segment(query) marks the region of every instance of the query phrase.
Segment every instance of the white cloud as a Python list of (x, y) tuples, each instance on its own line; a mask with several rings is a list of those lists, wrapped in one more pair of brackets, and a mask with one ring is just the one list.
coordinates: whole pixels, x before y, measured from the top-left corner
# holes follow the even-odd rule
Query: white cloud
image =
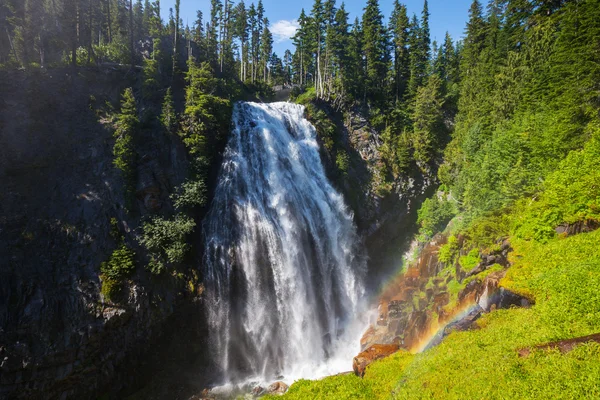
[(297, 29), (299, 29), (299, 25), (297, 20), (279, 20), (270, 26), (270, 30), (274, 37), (276, 43), (280, 43), (290, 39), (295, 35)]

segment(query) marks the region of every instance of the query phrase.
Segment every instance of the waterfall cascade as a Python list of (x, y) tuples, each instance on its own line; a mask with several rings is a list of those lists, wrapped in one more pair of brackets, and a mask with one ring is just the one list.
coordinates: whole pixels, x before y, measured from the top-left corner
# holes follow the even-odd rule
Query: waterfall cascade
[[(223, 370), (226, 380), (232, 382), (250, 378), (265, 381), (283, 376), (287, 380), (318, 377), (351, 369), (352, 357), (360, 351), (359, 339), (364, 326), (356, 321), (364, 294), (363, 281), (365, 262), (351, 214), (339, 193), (329, 183), (320, 159), (315, 129), (303, 116), (304, 106), (287, 103), (237, 103), (233, 113), (233, 130), (227, 146), (213, 203), (203, 226), (206, 256), (204, 266), (210, 345), (215, 360)], [(352, 329), (353, 321), (359, 327)]]

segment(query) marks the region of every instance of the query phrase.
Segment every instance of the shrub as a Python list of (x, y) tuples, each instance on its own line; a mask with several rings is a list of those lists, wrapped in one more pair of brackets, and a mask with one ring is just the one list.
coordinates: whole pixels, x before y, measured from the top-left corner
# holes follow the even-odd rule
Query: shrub
[(472, 269), (478, 265), (480, 261), (479, 250), (478, 248), (474, 248), (465, 256), (463, 256), (459, 258), (459, 263), (463, 269), (467, 272), (471, 271)]
[(458, 252), (459, 248), (458, 239), (453, 234), (448, 238), (448, 242), (440, 248), (438, 255), (438, 261), (445, 263), (451, 263)]
[(346, 175), (348, 171), (350, 162), (348, 154), (344, 151), (342, 150), (337, 152), (336, 159), (336, 165), (338, 170), (342, 175)]
[(181, 263), (189, 249), (189, 244), (186, 243), (187, 236), (194, 231), (196, 224), (192, 219), (180, 213), (172, 219), (165, 219), (161, 217), (155, 217), (150, 221), (143, 224), (143, 234), (140, 240), (141, 244), (148, 250), (150, 257), (150, 262), (148, 267), (153, 274), (160, 274), (165, 271), (168, 266)]
[(108, 261), (102, 263), (100, 268), (102, 284), (101, 292), (106, 299), (111, 299), (120, 292), (123, 281), (126, 277), (132, 274), (135, 269), (135, 252), (125, 244), (121, 244), (118, 248), (113, 251)]
[(421, 241), (425, 241), (432, 237), (437, 232), (443, 230), (448, 222), (453, 218), (457, 211), (453, 203), (445, 199), (440, 200), (438, 196), (434, 195), (433, 197), (425, 200), (418, 212), (418, 219), (417, 221), (420, 226), (420, 231)]
[(207, 190), (205, 182), (201, 179), (196, 180), (185, 181), (177, 190), (175, 194), (171, 196), (175, 206), (178, 209), (198, 207), (203, 207), (206, 205), (207, 197)]

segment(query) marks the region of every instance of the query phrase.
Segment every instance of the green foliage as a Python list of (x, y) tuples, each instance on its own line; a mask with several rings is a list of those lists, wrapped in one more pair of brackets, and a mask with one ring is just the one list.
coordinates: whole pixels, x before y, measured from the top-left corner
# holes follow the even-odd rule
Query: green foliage
[(594, 128), (591, 138), (582, 150), (573, 151), (561, 162), (556, 170), (548, 176), (543, 185), (543, 192), (533, 200), (524, 200), (519, 204), (518, 208), (525, 211), (518, 213), (514, 229), (517, 237), (532, 238), (541, 241), (546, 241), (555, 236), (554, 228), (562, 223), (571, 223), (589, 220), (600, 221), (600, 167), (600, 128)]
[(119, 35), (112, 42), (106, 43), (101, 43), (93, 46), (94, 52), (99, 62), (110, 62), (120, 64), (130, 64), (131, 56), (129, 45), (126, 38)]
[(417, 221), (420, 226), (420, 236), (423, 242), (432, 237), (437, 232), (441, 231), (454, 216), (456, 213), (455, 205), (446, 199), (440, 199), (437, 194), (430, 198), (425, 200), (418, 212), (418, 219)]
[(101, 293), (106, 299), (111, 300), (115, 298), (121, 290), (124, 279), (132, 274), (135, 269), (135, 252), (123, 243), (116, 249), (112, 253), (108, 261), (102, 263), (100, 268), (101, 272), (100, 278), (102, 282)]
[(331, 119), (322, 108), (317, 106), (312, 102), (306, 103), (306, 118), (314, 125), (318, 135), (327, 151), (333, 151), (336, 145), (339, 140), (338, 136), (337, 127)]
[(313, 101), (316, 97), (316, 93), (314, 87), (310, 87), (305, 91), (303, 92), (298, 94), (295, 98), (296, 103), (301, 104), (306, 106), (307, 105)]
[(198, 180), (194, 181), (187, 181), (183, 183), (172, 197), (174, 201), (175, 208), (180, 209), (199, 207), (203, 207), (206, 205), (207, 197), (207, 190), (206, 185), (203, 180)]
[(144, 98), (152, 100), (156, 99), (157, 94), (161, 87), (161, 70), (160, 66), (162, 58), (160, 50), (161, 42), (159, 38), (153, 40), (153, 52), (151, 58), (145, 58), (143, 64), (143, 90)]
[(135, 260), (134, 262), (135, 255), (134, 251), (130, 249), (126, 244), (122, 244), (119, 248), (115, 249), (111, 255), (110, 259), (106, 262), (102, 263), (101, 268), (101, 272), (105, 277), (118, 280), (130, 275), (135, 270)]
[(479, 250), (478, 248), (473, 248), (468, 254), (459, 258), (459, 263), (465, 272), (469, 272), (478, 265), (480, 261)]
[(121, 105), (121, 112), (117, 116), (114, 135), (115, 139), (115, 143), (113, 149), (114, 158), (113, 163), (116, 168), (120, 170), (125, 181), (127, 208), (131, 208), (133, 201), (133, 192), (135, 188), (135, 168), (136, 156), (133, 136), (138, 128), (139, 122), (137, 115), (137, 109), (132, 89), (128, 87), (123, 94)]
[(341, 150), (337, 152), (336, 159), (336, 166), (338, 170), (342, 175), (346, 175), (348, 172), (350, 164), (350, 160), (348, 155), (346, 151)]
[(414, 123), (414, 131), (412, 140), (412, 144), (414, 149), (414, 158), (420, 166), (429, 162), (433, 155), (436, 145), (440, 143), (444, 128), (442, 118), (442, 108), (444, 100), (441, 93), (441, 86), (442, 82), (438, 75), (433, 75), (429, 77), (427, 85), (418, 89), (413, 119)]
[(165, 130), (170, 136), (176, 134), (178, 122), (171, 90), (169, 86), (166, 93), (163, 101), (162, 110), (160, 118), (160, 122)]
[[(597, 96), (598, 88), (593, 82), (600, 74), (600, 58), (591, 36), (600, 33), (600, 12), (593, 0), (579, 3), (562, 3), (560, 13), (536, 14), (531, 4), (511, 5), (506, 9), (506, 24), (501, 23), (502, 17), (491, 13), (485, 22), (480, 6), (473, 5), (460, 67), (463, 79), (453, 140), (445, 151), (445, 164), (440, 168), (439, 176), (461, 203), (461, 207), (472, 217), (486, 215), (503, 207), (513, 206), (517, 200), (527, 195), (532, 196), (544, 188), (547, 177), (558, 169), (560, 161), (571, 151), (581, 149), (593, 129), (599, 104), (588, 96)], [(552, 236), (547, 226), (536, 235), (541, 238)]]
[(186, 105), (180, 133), (190, 153), (195, 156), (201, 156), (212, 157), (216, 146), (223, 141), (228, 131), (232, 109), (230, 101), (217, 95), (219, 82), (213, 75), (210, 65), (206, 62), (197, 67), (193, 59), (189, 61), (187, 74), (188, 86), (186, 90)]
[[(484, 315), (478, 322), (479, 329), (451, 333), (440, 345), (414, 356), (399, 353), (371, 364), (362, 380), (352, 375), (334, 376), (318, 381), (301, 380), (295, 383), (283, 398), (298, 399), (328, 398), (335, 399), (423, 399), (462, 399), (479, 398), (492, 399), (595, 398), (600, 396), (600, 389), (597, 384), (600, 379), (600, 346), (596, 343), (582, 344), (564, 355), (556, 350), (535, 350), (527, 357), (519, 356), (518, 350), (553, 341), (578, 337), (595, 333), (600, 330), (600, 295), (597, 288), (600, 283), (600, 231), (562, 239), (554, 239), (545, 244), (533, 241), (516, 240), (513, 244), (518, 260), (501, 283), (507, 288), (535, 299), (536, 304), (530, 308), (515, 308), (500, 310)], [(448, 290), (456, 294), (463, 286), (452, 280)], [(481, 280), (486, 273), (501, 270), (501, 266), (496, 265), (476, 278)], [(390, 390), (390, 382), (395, 389)]]
[(439, 261), (447, 264), (452, 262), (458, 253), (459, 248), (460, 250), (457, 237), (453, 235), (448, 237), (448, 242), (440, 248), (438, 256)]
[(150, 261), (148, 267), (153, 274), (160, 274), (166, 270), (169, 266), (181, 263), (189, 249), (189, 245), (186, 241), (188, 235), (194, 231), (196, 224), (191, 218), (187, 217), (182, 214), (178, 214), (172, 219), (165, 219), (161, 217), (155, 217), (151, 220), (143, 224), (143, 232), (140, 242), (148, 251), (150, 256)]

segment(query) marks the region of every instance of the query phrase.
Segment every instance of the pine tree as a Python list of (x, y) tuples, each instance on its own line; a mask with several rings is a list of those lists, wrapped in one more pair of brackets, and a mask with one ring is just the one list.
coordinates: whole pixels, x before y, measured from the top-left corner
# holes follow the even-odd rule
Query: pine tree
[(413, 117), (414, 124), (413, 143), (415, 161), (416, 161), (422, 169), (431, 159), (436, 146), (442, 138), (443, 132), (442, 113), (443, 99), (441, 91), (441, 86), (442, 82), (440, 78), (436, 73), (429, 77), (427, 84), (423, 87), (419, 88), (415, 103), (415, 109)]
[(269, 61), (272, 54), (273, 44), (273, 38), (271, 33), (268, 27), (269, 23), (266, 17), (263, 22), (263, 31), (261, 37), (261, 46), (260, 53), (261, 61), (263, 72), (263, 81), (267, 83), (268, 65)]
[(121, 171), (125, 185), (125, 196), (128, 210), (133, 206), (133, 198), (135, 187), (135, 160), (136, 156), (134, 146), (134, 136), (139, 124), (136, 103), (132, 88), (127, 88), (123, 94), (121, 105), (121, 111), (117, 117), (114, 134), (115, 142), (113, 149), (114, 158), (113, 163), (116, 168)]
[(348, 55), (348, 67), (346, 72), (348, 91), (352, 96), (354, 100), (363, 100), (366, 95), (365, 84), (365, 68), (363, 56), (363, 34), (361, 24), (357, 16), (354, 22), (349, 38)]
[(385, 91), (385, 86), (389, 60), (390, 60), (387, 32), (383, 24), (383, 17), (380, 10), (378, 0), (368, 0), (363, 17), (362, 23), (363, 39), (363, 50), (366, 61), (366, 94), (369, 99), (379, 102), (384, 100), (382, 95)]
[(306, 15), (304, 9), (302, 9), (298, 22), (299, 26), (293, 39), (296, 50), (294, 56), (294, 68), (296, 72), (295, 75), (298, 76), (297, 81), (301, 86), (306, 84), (307, 71), (310, 64), (310, 38), (309, 34), (310, 24), (310, 19)]
[(206, 34), (207, 34), (207, 60), (214, 68), (218, 68), (219, 52), (218, 32), (219, 26), (219, 17), (221, 13), (222, 8), (222, 4), (220, 0), (211, 0), (210, 20)]
[(390, 29), (392, 37), (394, 57), (394, 71), (393, 80), (394, 86), (393, 95), (396, 104), (404, 98), (408, 88), (408, 82), (410, 78), (410, 57), (408, 48), (409, 36), (409, 21), (406, 7), (395, 0), (392, 14), (390, 22)]
[(250, 47), (251, 71), (251, 81), (254, 83), (256, 79), (256, 72), (258, 60), (258, 56), (260, 40), (260, 32), (258, 29), (258, 18), (256, 9), (253, 2), (248, 11), (248, 26), (249, 24), (251, 42)]
[(233, 30), (234, 36), (238, 38), (240, 42), (240, 48), (241, 52), (240, 57), (240, 81), (246, 81), (246, 69), (248, 61), (248, 52), (247, 43), (249, 36), (248, 27), (248, 17), (246, 8), (243, 0), (235, 7), (233, 14)]
[(310, 17), (310, 36), (313, 41), (311, 49), (316, 61), (316, 66), (314, 84), (317, 97), (323, 97), (323, 85), (321, 52), (322, 52), (326, 26), (325, 21), (325, 11), (324, 6), (321, 0), (315, 0)]
[(170, 86), (165, 95), (163, 102), (161, 114), (160, 121), (166, 133), (170, 135), (174, 135), (177, 130), (177, 116), (175, 110), (172, 94)]

